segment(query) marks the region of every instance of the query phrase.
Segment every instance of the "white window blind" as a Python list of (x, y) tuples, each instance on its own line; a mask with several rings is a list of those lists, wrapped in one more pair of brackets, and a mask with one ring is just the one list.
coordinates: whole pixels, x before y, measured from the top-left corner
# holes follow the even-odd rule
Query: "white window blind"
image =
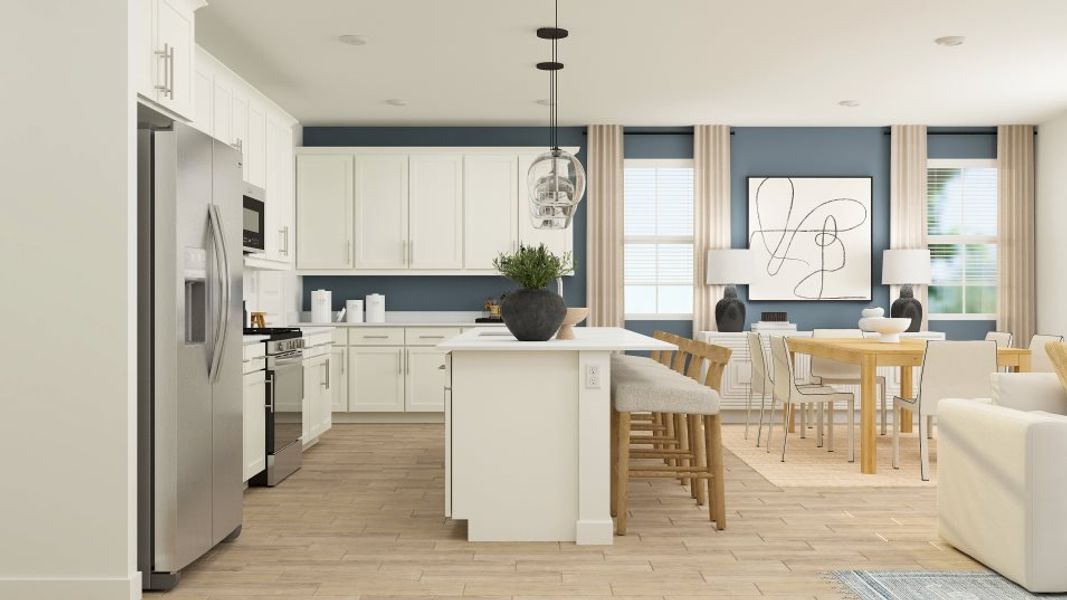
[(929, 291), (929, 308), (932, 319), (994, 319), (996, 314), (998, 269), (997, 250), (997, 173), (995, 160), (969, 160), (937, 159), (928, 161), (927, 184), (927, 232), (932, 264), (932, 279)]
[(625, 162), (624, 181), (624, 303), (626, 318), (691, 318), (692, 309), (693, 261), (693, 170), (691, 161), (629, 160)]

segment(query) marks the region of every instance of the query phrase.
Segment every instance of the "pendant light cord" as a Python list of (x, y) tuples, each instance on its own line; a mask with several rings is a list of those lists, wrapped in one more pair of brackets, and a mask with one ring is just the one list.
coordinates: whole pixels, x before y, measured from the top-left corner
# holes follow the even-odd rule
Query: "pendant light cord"
[[(554, 151), (558, 150), (558, 110), (557, 106), (558, 88), (557, 76), (558, 70), (553, 70), (550, 74), (550, 142), (551, 146)], [(551, 42), (552, 46), (552, 62), (558, 62), (558, 55), (557, 51), (558, 37), (553, 37)], [(554, 25), (557, 30), (559, 26), (558, 15), (558, 0), (554, 1)]]

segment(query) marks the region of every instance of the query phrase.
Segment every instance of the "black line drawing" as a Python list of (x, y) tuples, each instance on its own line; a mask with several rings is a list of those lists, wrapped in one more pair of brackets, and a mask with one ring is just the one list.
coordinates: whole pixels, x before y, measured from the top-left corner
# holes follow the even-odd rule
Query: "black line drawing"
[[(856, 249), (857, 259), (870, 264), (870, 187), (865, 198), (833, 195), (825, 199), (816, 199), (813, 207), (798, 207), (797, 191), (794, 178), (786, 177), (749, 178), (750, 212), (749, 246), (755, 250), (763, 249), (766, 262), (755, 266), (776, 282), (762, 290), (755, 281), (750, 288), (750, 296), (754, 299), (817, 300), (868, 300), (870, 296), (870, 277), (867, 269), (865, 282), (845, 281), (833, 275), (845, 270), (850, 264), (850, 249), (845, 237), (851, 238), (851, 244), (864, 244)], [(767, 183), (784, 181), (788, 183), (788, 198), (772, 197), (764, 188)], [(785, 270), (787, 265), (800, 267), (802, 274), (797, 280), (784, 281), (796, 275), (796, 269)], [(860, 236), (845, 236), (848, 232), (867, 233)], [(866, 293), (849, 293), (864, 287)], [(758, 181), (754, 194), (751, 189), (754, 181)], [(783, 291), (791, 282), (792, 292)], [(857, 178), (839, 178), (852, 182)]]

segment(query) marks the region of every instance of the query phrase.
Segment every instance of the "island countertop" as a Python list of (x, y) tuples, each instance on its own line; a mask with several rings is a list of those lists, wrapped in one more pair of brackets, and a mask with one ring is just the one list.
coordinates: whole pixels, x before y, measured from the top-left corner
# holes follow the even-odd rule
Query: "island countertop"
[(552, 339), (544, 342), (520, 342), (505, 329), (473, 329), (436, 345), (438, 349), (450, 352), (459, 351), (545, 351), (549, 352), (572, 351), (668, 351), (677, 349), (675, 345), (622, 328), (608, 327), (574, 327), (575, 339), (569, 340)]

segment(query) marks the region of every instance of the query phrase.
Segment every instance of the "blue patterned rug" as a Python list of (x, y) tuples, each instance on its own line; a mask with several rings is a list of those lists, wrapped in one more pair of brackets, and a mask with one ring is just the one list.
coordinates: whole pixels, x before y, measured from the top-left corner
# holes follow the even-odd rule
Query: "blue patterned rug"
[(845, 589), (861, 600), (990, 600), (1067, 599), (1067, 594), (1050, 594), (1034, 595), (1010, 581), (994, 573), (977, 571), (973, 572), (872, 571), (835, 571), (830, 574)]

